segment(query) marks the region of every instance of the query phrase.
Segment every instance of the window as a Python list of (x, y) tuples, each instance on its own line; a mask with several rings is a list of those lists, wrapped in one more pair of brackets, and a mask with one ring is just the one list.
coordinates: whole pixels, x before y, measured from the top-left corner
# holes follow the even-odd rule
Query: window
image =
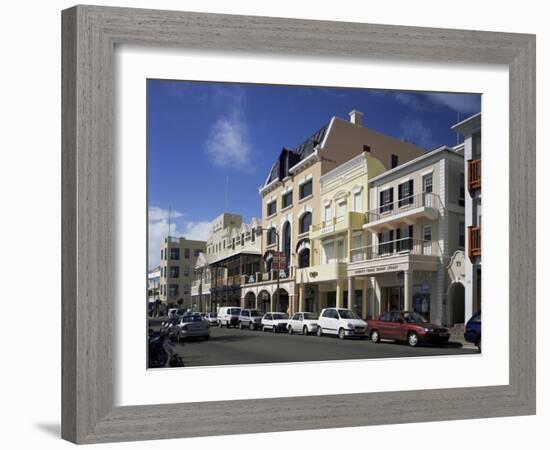
[(356, 212), (361, 212), (363, 208), (362, 194), (362, 190), (353, 194), (353, 211)]
[(179, 278), (179, 266), (175, 265), (176, 266), (170, 266), (169, 275), (170, 278)]
[(389, 188), (382, 191), (380, 191), (379, 195), (380, 213), (388, 212), (389, 211), (393, 210), (393, 188)]
[(305, 248), (301, 251), (298, 256), (298, 260), (299, 266), (300, 268), (304, 268), (309, 267), (310, 263), (310, 249)]
[(394, 168), (398, 166), (398, 155), (392, 154), (391, 157), (391, 168)]
[(194, 257), (198, 257), (200, 253), (200, 249), (195, 249), (194, 252)]
[(379, 318), (380, 321), (389, 322), (390, 320), (390, 314), (386, 312), (387, 313), (383, 313)]
[(179, 248), (170, 248), (170, 260), (178, 260), (180, 259), (180, 255)]
[(400, 208), (401, 207), (409, 205), (413, 203), (414, 186), (414, 182), (412, 179), (398, 185), (398, 196), (399, 200), (398, 204)]
[(461, 220), (459, 221), (458, 240), (458, 246), (464, 248), (465, 246), (465, 224), (463, 220)]
[(389, 230), (378, 234), (378, 251), (379, 255), (390, 254), (388, 253), (393, 253), (393, 230)]
[(325, 222), (329, 222), (331, 219), (331, 207), (330, 205), (326, 205), (324, 208), (324, 220)]
[(412, 246), (413, 242), (412, 240), (413, 234), (413, 226), (411, 225), (405, 228), (396, 230), (396, 251), (408, 251), (412, 250)]
[(465, 188), (464, 173), (460, 173), (459, 187), (460, 185), (459, 192), (459, 197), (458, 202), (459, 206), (465, 206)]
[(270, 216), (275, 214), (276, 212), (276, 200), (273, 201), (267, 204), (267, 216)]
[(328, 242), (323, 245), (323, 246), (325, 257), (325, 264), (331, 263), (333, 261), (334, 257), (334, 243), (332, 242)]
[(274, 227), (270, 228), (267, 234), (267, 245), (271, 245), (276, 243), (276, 231)]
[(424, 175), (423, 178), (423, 192), (428, 193), (429, 193), (433, 192), (433, 177), (431, 173), (430, 174)]
[(293, 203), (293, 195), (292, 191), (285, 193), (282, 197), (282, 208), (285, 208), (291, 206)]
[(249, 311), (245, 310), (244, 309), (241, 313), (242, 316), (245, 317), (249, 317)]
[(312, 214), (309, 212), (307, 212), (300, 218), (299, 223), (299, 234), (308, 232), (312, 222)]
[(337, 205), (337, 214), (336, 221), (338, 222), (343, 221), (347, 211), (347, 202), (345, 201), (340, 201)]
[(256, 232), (257, 231), (253, 230), (251, 232), (251, 242), (255, 242), (255, 236)]
[(344, 239), (337, 241), (337, 261), (339, 262), (343, 262), (345, 258), (346, 248), (346, 244)]
[(184, 295), (186, 295), (190, 294), (190, 286), (189, 284), (185, 284), (183, 289), (184, 291)]
[(432, 239), (432, 226), (430, 225), (425, 225), (423, 229), (423, 240), (426, 241), (431, 241)]
[(185, 248), (184, 252), (185, 258), (185, 259), (189, 259), (190, 257), (190, 250), (189, 248)]
[(311, 195), (312, 195), (312, 180), (310, 180), (300, 185), (299, 190), (299, 198), (302, 199)]
[(371, 152), (371, 147), (368, 145), (363, 145), (363, 151), (369, 153)]
[(179, 295), (179, 288), (178, 284), (170, 284), (169, 287), (169, 296), (171, 297), (175, 297)]
[(164, 251), (165, 250), (161, 249), (161, 254), (160, 259), (163, 260), (164, 260)]
[(184, 275), (185, 277), (189, 276), (190, 272), (190, 270), (189, 266), (184, 266)]

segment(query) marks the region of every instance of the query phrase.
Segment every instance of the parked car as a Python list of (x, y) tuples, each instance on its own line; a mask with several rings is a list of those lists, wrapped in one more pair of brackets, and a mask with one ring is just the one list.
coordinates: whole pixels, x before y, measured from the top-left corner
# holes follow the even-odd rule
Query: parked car
[(263, 317), (261, 321), (262, 330), (265, 331), (271, 330), (275, 333), (282, 331), (286, 331), (289, 318), (288, 314), (284, 313), (274, 312), (267, 312)]
[(240, 313), (239, 319), (239, 323), (238, 325), (240, 329), (249, 328), (250, 330), (259, 329), (261, 328), (261, 323), (262, 317), (259, 311), (255, 309), (243, 309)]
[(315, 313), (307, 312), (297, 312), (288, 320), (287, 330), (290, 335), (296, 332), (306, 335), (317, 332), (319, 315)]
[(326, 308), (322, 310), (318, 320), (317, 335), (322, 336), (325, 334), (330, 334), (337, 335), (340, 339), (344, 339), (347, 337), (366, 337), (366, 324), (358, 315), (355, 311), (343, 308)]
[(209, 324), (210, 326), (217, 325), (218, 325), (218, 316), (216, 312), (209, 312), (211, 313), (206, 313), (205, 318), (205, 319)]
[(236, 327), (238, 325), (240, 312), (241, 312), (241, 308), (232, 306), (228, 307), (218, 307), (218, 326), (220, 327), (224, 326), (224, 325), (228, 327), (232, 326)]
[(479, 311), (470, 318), (466, 325), (464, 335), (465, 341), (473, 343), (478, 347), (479, 351), (481, 351), (481, 311)]
[(377, 320), (369, 320), (367, 323), (367, 329), (373, 343), (379, 343), (381, 339), (387, 339), (397, 341), (405, 341), (411, 346), (416, 346), (422, 343), (445, 344), (449, 341), (450, 334), (448, 329), (428, 322), (423, 316), (415, 312), (409, 311), (391, 311), (382, 314)]
[(169, 336), (170, 337), (179, 341), (180, 342), (190, 338), (197, 338), (201, 337), (207, 340), (210, 338), (210, 328), (207, 322), (198, 314), (188, 314), (181, 317), (176, 325), (172, 327)]

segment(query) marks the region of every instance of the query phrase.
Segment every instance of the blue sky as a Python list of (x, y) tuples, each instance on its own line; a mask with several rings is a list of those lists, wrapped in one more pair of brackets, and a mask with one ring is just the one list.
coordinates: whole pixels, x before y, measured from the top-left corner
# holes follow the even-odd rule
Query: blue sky
[(155, 80), (147, 80), (147, 115), (149, 238), (149, 267), (158, 265), (159, 243), (168, 231), (168, 208), (172, 208), (171, 233), (193, 239), (207, 239), (210, 221), (224, 210), (239, 213), (248, 221), (252, 216), (261, 217), (258, 188), (264, 181), (273, 162), (283, 146), (294, 148), (334, 116), (346, 119), (353, 108), (364, 112), (363, 125), (398, 138), (404, 138), (428, 150), (443, 144), (455, 145), (458, 137), (449, 129), (456, 121), (481, 110), (481, 95), (468, 94), (428, 93), (355, 89)]

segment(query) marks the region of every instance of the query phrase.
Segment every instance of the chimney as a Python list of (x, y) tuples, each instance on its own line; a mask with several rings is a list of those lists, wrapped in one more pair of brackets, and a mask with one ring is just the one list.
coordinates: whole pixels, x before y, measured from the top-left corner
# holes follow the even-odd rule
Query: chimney
[(363, 113), (359, 111), (354, 109), (349, 114), (351, 123), (360, 126), (362, 126), (362, 123)]

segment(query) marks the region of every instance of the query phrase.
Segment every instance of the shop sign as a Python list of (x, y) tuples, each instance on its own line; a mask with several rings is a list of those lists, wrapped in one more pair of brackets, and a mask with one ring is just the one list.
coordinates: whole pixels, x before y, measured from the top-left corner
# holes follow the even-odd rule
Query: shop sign
[(407, 269), (407, 264), (390, 264), (388, 265), (384, 265), (373, 267), (368, 267), (358, 268), (352, 271), (352, 275), (362, 275), (367, 274), (365, 275), (381, 273), (390, 272), (402, 271)]

